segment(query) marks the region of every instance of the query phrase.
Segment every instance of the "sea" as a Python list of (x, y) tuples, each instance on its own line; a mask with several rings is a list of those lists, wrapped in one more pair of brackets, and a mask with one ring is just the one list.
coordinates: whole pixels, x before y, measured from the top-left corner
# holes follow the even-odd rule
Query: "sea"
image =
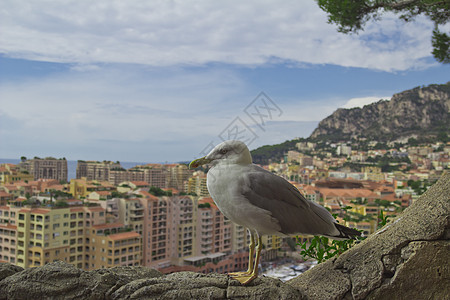
[[(69, 160), (67, 161), (68, 169), (68, 182), (72, 179), (76, 179), (76, 173), (77, 161)], [(121, 166), (126, 169), (128, 169), (136, 166), (137, 165), (142, 165), (149, 164), (146, 162), (120, 162)], [(0, 164), (7, 163), (13, 164), (17, 164), (20, 163), (20, 159), (6, 159), (0, 158)]]

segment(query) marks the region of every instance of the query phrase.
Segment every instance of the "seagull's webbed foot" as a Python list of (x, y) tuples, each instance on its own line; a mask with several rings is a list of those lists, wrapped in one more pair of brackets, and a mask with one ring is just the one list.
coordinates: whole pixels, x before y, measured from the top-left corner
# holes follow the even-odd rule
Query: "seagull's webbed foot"
[(239, 272), (231, 272), (226, 274), (229, 275), (229, 276), (235, 278), (233, 277), (238, 277), (247, 276), (251, 274), (251, 273), (248, 269), (247, 271)]
[(249, 283), (255, 279), (257, 278), (257, 274), (252, 273), (250, 274), (246, 274), (246, 272), (242, 272), (241, 271), (242, 275), (235, 276), (231, 276), (233, 279), (238, 280), (241, 284), (245, 285)]

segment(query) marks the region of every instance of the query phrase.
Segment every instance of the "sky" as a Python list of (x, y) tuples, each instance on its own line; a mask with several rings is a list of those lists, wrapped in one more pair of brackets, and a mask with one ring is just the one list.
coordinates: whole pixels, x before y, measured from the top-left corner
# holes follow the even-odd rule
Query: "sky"
[(206, 154), (211, 147), (227, 139), (241, 139), (252, 149), (264, 145), (280, 143), (298, 137), (308, 137), (321, 120), (340, 108), (359, 107), (383, 99), (389, 100), (393, 94), (422, 85), (447, 83), (450, 79), (450, 67), (436, 62), (431, 55), (431, 33), (434, 25), (424, 17), (417, 17), (415, 22), (405, 23), (392, 14), (385, 14), (380, 21), (369, 22), (360, 34), (346, 35), (338, 32), (313, 0), (295, 1), (152, 1), (76, 0), (44, 1), (0, 0), (0, 158), (41, 157), (65, 157), (70, 160), (105, 160), (137, 162), (169, 162), (188, 161)]

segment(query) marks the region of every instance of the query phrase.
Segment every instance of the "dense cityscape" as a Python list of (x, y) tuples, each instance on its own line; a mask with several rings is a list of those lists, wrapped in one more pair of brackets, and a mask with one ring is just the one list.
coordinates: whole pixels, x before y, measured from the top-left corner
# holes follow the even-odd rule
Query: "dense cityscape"
[[(213, 272), (223, 273), (245, 269), (248, 264), (247, 233), (244, 228), (229, 221), (221, 214), (208, 192), (206, 184), (206, 170), (190, 170), (186, 164), (147, 164), (124, 169), (119, 162), (103, 161), (77, 161), (76, 179), (68, 179), (67, 161), (63, 159), (22, 157), (19, 164), (0, 164), (0, 260), (26, 268), (42, 266), (51, 262), (61, 260), (83, 269), (88, 270), (118, 266), (145, 266), (155, 268), (165, 273), (186, 270), (206, 273)], [(431, 186), (449, 166), (450, 143), (437, 142), (430, 144), (389, 144), (365, 141), (363, 147), (358, 143), (316, 143), (309, 141), (301, 141), (296, 144), (296, 150), (287, 151), (281, 160), (268, 163), (264, 168), (288, 180), (301, 191), (308, 200), (317, 202), (330, 210), (342, 224), (359, 229), (368, 235), (376, 231), (380, 212), (391, 217), (399, 214)], [(263, 261), (269, 263), (288, 258), (301, 260), (295, 237), (264, 236)], [(307, 241), (312, 237), (302, 236), (300, 240)]]

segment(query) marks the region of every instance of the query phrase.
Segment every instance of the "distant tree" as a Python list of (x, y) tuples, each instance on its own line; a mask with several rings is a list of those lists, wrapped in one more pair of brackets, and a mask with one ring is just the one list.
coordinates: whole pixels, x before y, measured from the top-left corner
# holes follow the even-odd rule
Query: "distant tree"
[(70, 205), (64, 200), (57, 200), (55, 204), (55, 207), (67, 207)]
[(169, 193), (165, 191), (160, 188), (155, 186), (151, 186), (149, 190), (149, 193), (155, 196), (166, 196), (171, 196), (172, 194), (170, 191), (170, 195), (169, 194)]
[(411, 146), (418, 146), (419, 144), (418, 140), (414, 138), (409, 138), (408, 141), (408, 145)]
[(22, 157), (20, 158), (22, 162), (24, 162), (28, 159), (24, 156), (20, 156)]
[(449, 141), (447, 133), (444, 131), (442, 131), (438, 133), (437, 138), (440, 141), (444, 143), (447, 143)]
[(328, 13), (328, 22), (336, 24), (339, 32), (346, 33), (356, 33), (362, 30), (366, 22), (372, 19), (379, 20), (384, 12), (393, 12), (399, 14), (399, 18), (407, 22), (413, 21), (416, 16), (420, 15), (424, 15), (434, 22), (434, 28), (431, 41), (433, 49), (432, 53), (436, 60), (445, 64), (450, 62), (450, 36), (446, 33), (440, 31), (438, 26), (447, 24), (450, 19), (450, 1), (446, 0), (343, 0), (316, 0), (320, 8)]

